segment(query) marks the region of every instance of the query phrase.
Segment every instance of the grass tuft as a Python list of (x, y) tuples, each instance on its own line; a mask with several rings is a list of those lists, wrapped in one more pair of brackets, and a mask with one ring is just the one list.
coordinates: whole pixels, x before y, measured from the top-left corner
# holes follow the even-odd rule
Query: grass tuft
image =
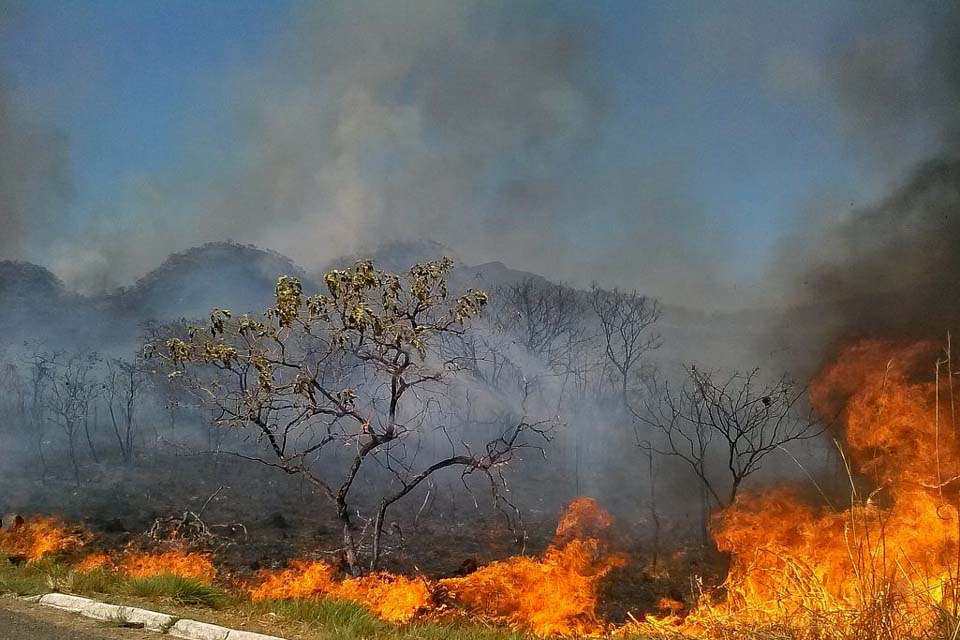
[(121, 591), (126, 579), (122, 574), (102, 568), (98, 568), (90, 571), (77, 571), (71, 576), (70, 590), (74, 593), (85, 594), (100, 593), (98, 594), (114, 593)]
[(127, 591), (134, 596), (146, 598), (168, 598), (179, 604), (201, 605), (213, 608), (218, 608), (224, 604), (225, 594), (219, 589), (195, 580), (171, 574), (164, 574), (143, 578), (134, 578), (129, 580), (126, 585)]
[(48, 561), (33, 563), (26, 563), (14, 564), (5, 556), (0, 556), (0, 591), (11, 593), (22, 596), (38, 595), (47, 593), (54, 589), (59, 588), (64, 577), (68, 571), (65, 567)]
[(338, 638), (362, 638), (385, 637), (394, 626), (384, 622), (368, 610), (353, 602), (331, 599), (310, 600), (306, 599), (293, 599), (289, 600), (265, 600), (248, 604), (257, 614), (271, 614), (319, 628)]

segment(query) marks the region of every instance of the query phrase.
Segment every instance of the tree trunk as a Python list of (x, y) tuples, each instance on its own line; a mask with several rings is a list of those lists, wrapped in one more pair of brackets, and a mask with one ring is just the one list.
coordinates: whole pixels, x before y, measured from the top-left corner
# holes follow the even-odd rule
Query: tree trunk
[(370, 566), (370, 571), (377, 571), (381, 549), (381, 542), (383, 525), (388, 504), (387, 502), (381, 501), (376, 517), (372, 545), (372, 556)]
[(78, 488), (81, 484), (80, 475), (76, 452), (75, 437), (72, 429), (68, 434), (69, 451), (75, 479), (75, 484)]
[(98, 456), (92, 440), (89, 428), (89, 420), (85, 417), (83, 420), (83, 426), (86, 440), (94, 463), (99, 463)]
[(352, 526), (348, 517), (345, 518), (341, 517), (343, 524), (343, 542), (346, 559), (351, 575), (355, 576), (359, 576), (361, 572), (356, 550), (356, 544), (353, 535)]

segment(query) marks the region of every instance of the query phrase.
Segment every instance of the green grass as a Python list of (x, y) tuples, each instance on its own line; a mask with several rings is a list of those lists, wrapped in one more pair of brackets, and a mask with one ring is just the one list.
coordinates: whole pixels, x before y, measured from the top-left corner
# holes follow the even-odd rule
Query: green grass
[(127, 581), (124, 590), (129, 594), (137, 597), (150, 598), (169, 599), (179, 604), (208, 606), (212, 608), (220, 608), (226, 600), (226, 594), (218, 588), (194, 580), (170, 574), (141, 578), (134, 578)]
[(382, 621), (366, 609), (356, 603), (332, 599), (314, 600), (271, 600), (247, 603), (243, 608), (255, 614), (273, 614), (280, 618), (305, 624), (313, 630), (319, 631), (321, 638), (335, 640), (355, 640), (362, 639), (385, 640), (530, 640), (530, 636), (507, 629), (482, 625), (465, 621), (456, 621), (440, 623), (414, 623), (406, 625), (396, 625)]
[(128, 579), (121, 574), (101, 568), (83, 572), (74, 572), (71, 577), (69, 585), (69, 590), (74, 593), (83, 594), (106, 594), (122, 592)]
[(69, 574), (69, 567), (48, 561), (33, 563), (14, 564), (9, 562), (7, 556), (0, 556), (0, 591), (11, 593), (22, 596), (38, 595), (47, 593), (57, 588), (64, 577)]
[(130, 596), (181, 605), (198, 605), (255, 616), (274, 615), (276, 620), (302, 624), (307, 636), (332, 640), (530, 640), (530, 636), (507, 629), (483, 625), (465, 620), (439, 623), (416, 623), (397, 625), (382, 621), (367, 609), (353, 602), (333, 599), (303, 600), (273, 600), (252, 602), (244, 595), (227, 593), (215, 587), (175, 575), (164, 575), (145, 578), (129, 578), (107, 569), (78, 572), (63, 564), (51, 561), (14, 565), (0, 554), (0, 591), (20, 595), (37, 595), (56, 590), (79, 594), (106, 594), (114, 596)]
[(314, 628), (318, 628), (330, 634), (331, 638), (383, 638), (396, 627), (379, 619), (368, 610), (353, 602), (331, 599), (320, 600), (271, 600), (249, 603), (246, 608), (257, 614), (273, 614), (291, 621), (300, 622)]

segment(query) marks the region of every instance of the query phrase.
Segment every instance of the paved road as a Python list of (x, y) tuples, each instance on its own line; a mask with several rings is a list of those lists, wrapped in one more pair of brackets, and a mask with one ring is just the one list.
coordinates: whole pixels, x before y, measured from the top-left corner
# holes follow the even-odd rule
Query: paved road
[(106, 623), (84, 618), (78, 615), (59, 611), (9, 598), (0, 598), (0, 640), (156, 640), (160, 636), (143, 630), (127, 629), (106, 626)]

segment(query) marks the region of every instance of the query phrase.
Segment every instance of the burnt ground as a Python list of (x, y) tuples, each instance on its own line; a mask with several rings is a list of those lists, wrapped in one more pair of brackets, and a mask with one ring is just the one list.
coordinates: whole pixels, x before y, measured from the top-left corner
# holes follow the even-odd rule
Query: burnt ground
[[(147, 547), (156, 544), (146, 533), (157, 519), (176, 517), (188, 510), (198, 511), (214, 493), (201, 518), (220, 538), (205, 541), (205, 547), (214, 550), (223, 577), (242, 582), (260, 569), (280, 567), (292, 558), (315, 557), (337, 562), (341, 530), (328, 501), (306, 482), (255, 463), (222, 456), (151, 453), (150, 458), (128, 469), (105, 464), (84, 466), (82, 484), (78, 489), (67, 473), (40, 478), (31, 468), (6, 474), (0, 494), (0, 508), (25, 514), (58, 514), (68, 521), (80, 522), (95, 535), (84, 550), (118, 550), (130, 544)], [(538, 554), (551, 543), (561, 509), (576, 493), (556, 490), (560, 479), (549, 477), (549, 469), (543, 466), (544, 476), (533, 475), (513, 481), (511, 495), (523, 515), (524, 538), (512, 529), (503, 513), (493, 508), (488, 487), (478, 484), (468, 494), (457, 475), (439, 479), (429, 493), (417, 491), (395, 506), (385, 538), (389, 549), (381, 568), (400, 573), (421, 573), (432, 578), (452, 575), (465, 565), (482, 564), (521, 553)], [(664, 526), (660, 538), (671, 542), (657, 554), (657, 566), (645, 521), (635, 513), (614, 513), (618, 518), (608, 542), (609, 550), (625, 555), (626, 565), (613, 570), (602, 582), (601, 614), (609, 621), (622, 622), (628, 615), (656, 611), (661, 596), (690, 603), (694, 600), (692, 576), (704, 576), (704, 584), (716, 584), (722, 571), (722, 559), (703, 551), (686, 526)], [(551, 498), (544, 497), (543, 486), (551, 486)]]

